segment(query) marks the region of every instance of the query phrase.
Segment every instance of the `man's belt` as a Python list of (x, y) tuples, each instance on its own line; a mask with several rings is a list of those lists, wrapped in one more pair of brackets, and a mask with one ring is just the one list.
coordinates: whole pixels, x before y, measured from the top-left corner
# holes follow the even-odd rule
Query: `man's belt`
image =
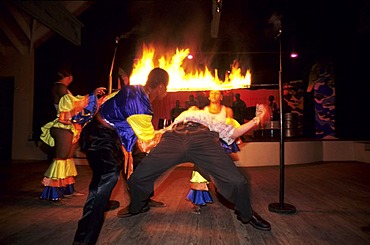
[(209, 130), (207, 126), (203, 124), (191, 121), (187, 121), (185, 122), (181, 122), (174, 125), (172, 129), (178, 131), (187, 130), (189, 132), (193, 132), (191, 131), (198, 132), (200, 130)]
[(177, 125), (182, 125), (188, 127), (195, 127), (202, 126), (204, 125), (196, 122), (190, 121), (185, 121), (187, 122), (182, 122)]

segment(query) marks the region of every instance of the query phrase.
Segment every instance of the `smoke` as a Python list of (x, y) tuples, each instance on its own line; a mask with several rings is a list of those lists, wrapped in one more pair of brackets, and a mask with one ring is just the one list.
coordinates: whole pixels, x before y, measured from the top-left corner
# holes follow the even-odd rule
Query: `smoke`
[(167, 50), (171, 49), (187, 47), (198, 51), (206, 36), (208, 26), (210, 9), (203, 3), (206, 1), (186, 1), (185, 5), (183, 1), (158, 1), (148, 6), (134, 9), (132, 15), (135, 16), (140, 16), (137, 22), (139, 24), (141, 43), (152, 43), (157, 47), (161, 46)]
[(272, 27), (272, 28), (274, 32), (278, 32), (281, 31), (282, 27), (281, 21), (282, 17), (282, 16), (276, 13), (275, 13), (269, 18), (268, 22)]

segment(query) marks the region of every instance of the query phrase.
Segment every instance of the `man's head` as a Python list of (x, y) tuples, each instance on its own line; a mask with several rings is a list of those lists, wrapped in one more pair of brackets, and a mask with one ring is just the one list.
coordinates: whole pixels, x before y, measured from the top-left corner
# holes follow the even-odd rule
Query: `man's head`
[(221, 91), (217, 90), (211, 90), (209, 93), (209, 99), (211, 103), (221, 102), (222, 98), (223, 98), (222, 93)]
[(237, 100), (241, 99), (240, 98), (240, 94), (239, 93), (235, 94), (236, 101)]
[(118, 80), (121, 87), (125, 85), (129, 85), (129, 78), (126, 72), (121, 68), (119, 68), (118, 75)]
[(156, 68), (152, 69), (148, 76), (148, 78), (145, 87), (149, 88), (150, 91), (152, 96), (153, 96), (152, 99), (163, 99), (167, 94), (167, 88), (169, 81), (169, 76), (167, 72), (164, 69), (160, 68)]
[(166, 87), (168, 86), (169, 78), (168, 72), (161, 68), (155, 68), (151, 70), (148, 76), (148, 78), (146, 84), (148, 86), (151, 88), (155, 88), (159, 86), (159, 85), (163, 85)]

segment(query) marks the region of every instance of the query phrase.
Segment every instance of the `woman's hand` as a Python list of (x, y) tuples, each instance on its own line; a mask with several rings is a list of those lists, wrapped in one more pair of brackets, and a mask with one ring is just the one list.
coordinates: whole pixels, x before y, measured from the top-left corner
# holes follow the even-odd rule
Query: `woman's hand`
[(105, 94), (106, 88), (104, 87), (99, 87), (94, 90), (94, 95), (98, 96), (99, 94), (101, 96)]

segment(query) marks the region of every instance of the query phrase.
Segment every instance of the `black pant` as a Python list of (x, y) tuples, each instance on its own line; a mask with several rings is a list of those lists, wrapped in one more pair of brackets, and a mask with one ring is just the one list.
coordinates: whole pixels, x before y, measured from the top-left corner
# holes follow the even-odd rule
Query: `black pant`
[(86, 125), (82, 131), (80, 140), (81, 150), (86, 153), (87, 159), (92, 172), (92, 179), (89, 188), (89, 193), (83, 209), (83, 215), (78, 223), (78, 227), (75, 236), (74, 240), (79, 242), (90, 243), (96, 243), (104, 221), (104, 215), (105, 209), (108, 203), (113, 189), (117, 183), (124, 160), (124, 155), (122, 151), (119, 135), (114, 130), (104, 127), (95, 120)]
[(209, 131), (204, 125), (185, 124), (183, 125), (178, 125), (172, 130), (165, 133), (160, 142), (143, 160), (137, 167), (129, 179), (128, 182), (131, 194), (131, 198), (130, 213), (138, 213), (144, 207), (149, 196), (153, 191), (155, 180), (163, 173), (176, 165), (185, 162), (192, 162), (203, 172), (209, 174), (217, 189), (220, 194), (230, 201), (235, 204), (235, 209), (239, 214), (243, 221), (249, 221), (252, 214), (252, 210), (250, 200), (250, 193), (249, 186), (245, 177), (241, 174), (228, 154), (222, 148), (219, 143), (219, 137), (218, 133)]

